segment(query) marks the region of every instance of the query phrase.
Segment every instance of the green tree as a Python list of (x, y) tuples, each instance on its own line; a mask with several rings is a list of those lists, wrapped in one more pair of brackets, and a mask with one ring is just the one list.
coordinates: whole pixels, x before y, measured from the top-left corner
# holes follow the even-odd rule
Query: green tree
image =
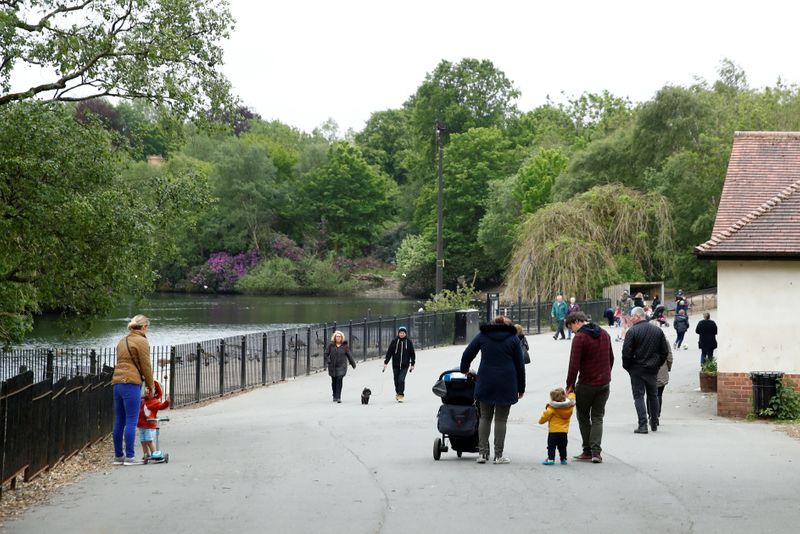
[[(182, 117), (200, 109), (208, 109), (217, 112), (230, 104), (229, 83), (219, 70), (223, 54), (219, 43), (228, 37), (233, 23), (226, 0), (96, 0), (92, 1), (36, 0), (4, 2), (5, 7), (0, 17), (0, 105), (31, 98), (38, 95), (61, 101), (76, 101), (105, 96), (140, 98), (162, 103)], [(21, 91), (10, 92), (12, 71), (29, 65), (54, 73), (49, 80)]]
[(391, 109), (372, 113), (363, 130), (355, 134), (355, 142), (360, 148), (367, 162), (378, 167), (386, 174), (400, 184), (407, 182), (407, 171), (404, 166), (404, 160), (409, 140), (408, 136), (407, 111), (403, 109)]
[(84, 317), (104, 314), (121, 298), (151, 291), (156, 274), (152, 267), (158, 246), (158, 233), (171, 231), (166, 221), (191, 217), (186, 208), (193, 202), (203, 202), (202, 198), (187, 199), (186, 194), (196, 194), (198, 190), (187, 186), (199, 180), (199, 176), (180, 172), (161, 182), (145, 178), (130, 183), (119, 177), (124, 161), (113, 147), (111, 135), (103, 128), (78, 123), (70, 110), (61, 105), (26, 102), (0, 105), (0, 212), (0, 340), (7, 343), (20, 341), (31, 328), (33, 313), (43, 310), (60, 310), (69, 315)]
[(330, 148), (327, 162), (315, 168), (305, 175), (300, 194), (304, 200), (306, 211), (314, 216), (308, 218), (306, 224), (312, 223), (317, 226), (321, 237), (328, 240), (334, 252), (354, 255), (360, 253), (379, 235), (388, 221), (394, 216), (397, 188), (393, 181), (366, 162), (357, 147), (345, 142), (336, 142)]
[(551, 190), (556, 178), (567, 168), (567, 158), (560, 149), (542, 149), (519, 169), (516, 176), (515, 193), (520, 202), (523, 213), (532, 213), (551, 200)]

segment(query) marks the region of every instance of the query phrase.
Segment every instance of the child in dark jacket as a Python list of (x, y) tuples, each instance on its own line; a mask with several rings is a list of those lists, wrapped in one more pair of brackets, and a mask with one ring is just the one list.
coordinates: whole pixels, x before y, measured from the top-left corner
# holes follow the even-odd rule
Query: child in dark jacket
[[(685, 334), (689, 328), (689, 321), (685, 310), (681, 309), (676, 314), (673, 325), (677, 334), (677, 338), (673, 348), (677, 349), (681, 348)], [(688, 350), (688, 346), (684, 346), (684, 350)]]
[(158, 411), (168, 408), (170, 405), (169, 395), (162, 403), (161, 398), (163, 394), (163, 390), (158, 382), (154, 380), (154, 389), (153, 396), (149, 398), (143, 398), (141, 403), (137, 427), (138, 426), (144, 458), (142, 459), (147, 459), (155, 451), (154, 440), (157, 422), (146, 420), (157, 418)]
[(541, 463), (552, 466), (555, 462), (555, 452), (558, 447), (561, 465), (567, 465), (567, 433), (575, 402), (575, 394), (571, 392), (568, 396), (563, 388), (556, 388), (550, 392), (550, 402), (546, 405), (545, 410), (539, 420), (539, 424), (548, 423), (547, 459)]

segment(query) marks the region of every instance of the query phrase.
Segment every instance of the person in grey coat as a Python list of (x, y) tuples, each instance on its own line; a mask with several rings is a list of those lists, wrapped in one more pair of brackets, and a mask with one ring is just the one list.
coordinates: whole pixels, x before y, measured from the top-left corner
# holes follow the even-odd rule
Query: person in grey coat
[(331, 379), (333, 398), (333, 402), (341, 403), (341, 395), (343, 384), (343, 379), (347, 372), (347, 368), (348, 362), (354, 370), (356, 366), (343, 332), (339, 331), (335, 331), (331, 339), (331, 343), (327, 347), (324, 354), (324, 363), (328, 370), (329, 375)]
[(481, 360), (476, 379), (475, 398), (479, 403), (480, 416), (478, 429), (479, 439), (479, 454), (478, 463), (486, 463), (489, 458), (489, 438), (492, 422), (494, 418), (494, 443), (495, 449), (494, 464), (507, 464), (511, 461), (503, 455), (507, 421), (510, 411), (510, 407), (523, 397), (525, 390), (525, 375), (523, 353), (517, 332), (511, 321), (502, 316), (497, 316), (492, 324), (480, 325), (480, 332), (470, 343), (463, 352), (459, 371), (466, 374), (470, 372), (470, 365), (480, 351)]
[(674, 360), (672, 351), (668, 343), (667, 345), (669, 352), (666, 360), (659, 369), (656, 378), (656, 382), (658, 390), (658, 398), (659, 402), (658, 415), (659, 425), (660, 423), (660, 417), (663, 404), (663, 392), (669, 381), (669, 376)]

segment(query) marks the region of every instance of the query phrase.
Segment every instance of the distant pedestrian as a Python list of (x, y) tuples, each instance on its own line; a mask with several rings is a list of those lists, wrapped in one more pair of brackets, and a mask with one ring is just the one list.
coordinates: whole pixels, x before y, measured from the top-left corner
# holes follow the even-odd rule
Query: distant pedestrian
[[(580, 305), (577, 304), (575, 297), (570, 297), (569, 302), (568, 310), (567, 311), (567, 315), (577, 312), (581, 311)], [(573, 333), (569, 329), (565, 329), (567, 330), (567, 339), (571, 339)]]
[(669, 376), (674, 360), (672, 351), (668, 343), (667, 345), (669, 352), (666, 360), (659, 369), (656, 377), (659, 405), (658, 414), (659, 426), (661, 421), (660, 417), (663, 404), (663, 393), (665, 388), (669, 381)]
[(614, 327), (616, 321), (614, 308), (609, 307), (605, 310), (604, 315), (605, 319), (607, 320), (609, 328), (610, 327)]
[(583, 312), (577, 312), (566, 317), (566, 325), (575, 335), (571, 345), (569, 366), (566, 381), (566, 394), (575, 393), (577, 417), (582, 438), (582, 453), (574, 458), (581, 460), (590, 460), (594, 463), (601, 463), (603, 424), (605, 408), (610, 392), (611, 371), (614, 363), (614, 358), (610, 335), (598, 325), (590, 322)]
[(333, 402), (340, 403), (344, 377), (347, 373), (347, 368), (348, 362), (354, 370), (356, 366), (343, 332), (337, 330), (334, 333), (324, 353), (324, 363), (331, 378), (331, 382), (333, 397)]
[(413, 344), (411, 340), (408, 336), (408, 332), (406, 326), (400, 326), (396, 337), (391, 341), (386, 354), (384, 362), (384, 371), (391, 359), (396, 395), (396, 401), (403, 402), (404, 398), (405, 380), (408, 372), (413, 371), (415, 366), (415, 352)]
[[(676, 313), (673, 324), (677, 334), (676, 341), (674, 345), (674, 349), (680, 349), (683, 344), (684, 337), (690, 326), (688, 317), (686, 315), (686, 311), (682, 309)], [(688, 346), (683, 346), (684, 350), (688, 349)]]
[[(144, 396), (149, 399), (154, 391), (154, 382), (150, 358), (150, 347), (146, 335), (149, 329), (150, 321), (145, 315), (137, 315), (128, 323), (128, 333), (116, 346), (117, 361), (112, 378), (115, 416), (112, 434), (115, 454), (113, 465), (137, 465), (142, 463), (135, 456), (135, 438), (140, 405), (142, 397), (142, 383), (146, 386)], [(125, 447), (123, 456), (123, 437)]]
[(655, 295), (651, 304), (651, 307), (654, 311), (661, 303), (661, 301), (658, 294), (655, 294)]
[(481, 325), (480, 332), (464, 350), (460, 365), (460, 371), (465, 374), (470, 372), (470, 365), (480, 351), (481, 357), (475, 388), (475, 397), (479, 404), (480, 417), (478, 430), (479, 436), (479, 457), (476, 462), (483, 464), (487, 462), (490, 454), (489, 443), (492, 422), (494, 418), (494, 464), (507, 464), (511, 461), (503, 455), (507, 423), (511, 405), (515, 404), (523, 397), (525, 390), (525, 373), (521, 346), (516, 330), (509, 320), (503, 316), (496, 316), (493, 323)]
[(675, 311), (676, 317), (680, 311), (684, 310), (685, 314), (688, 315), (689, 307), (688, 301), (685, 297), (682, 289), (680, 289), (676, 292), (675, 303), (676, 304)]
[(633, 301), (634, 305), (634, 307), (640, 307), (645, 308), (645, 304), (643, 294), (639, 291), (634, 297)]
[(567, 315), (568, 307), (567, 303), (563, 299), (563, 295), (557, 295), (556, 298), (551, 307), (551, 316), (556, 322), (556, 332), (553, 337), (553, 339), (557, 339), (560, 334), (561, 339), (565, 339), (564, 326), (564, 321)]
[(633, 307), (634, 307), (633, 302), (627, 290), (624, 290), (621, 297), (618, 302), (618, 306), (620, 310), (621, 328), (617, 341), (622, 341), (625, 337), (628, 329), (631, 323), (630, 320), (630, 313)]
[(701, 366), (705, 361), (714, 359), (713, 353), (717, 346), (717, 342), (716, 338), (717, 332), (717, 325), (712, 319), (711, 321), (709, 312), (703, 312), (703, 320), (699, 321), (695, 331), (699, 337), (698, 345), (701, 351)]
[(631, 312), (632, 324), (623, 344), (622, 357), (623, 367), (630, 375), (633, 396), (638, 418), (638, 427), (634, 432), (638, 434), (648, 434), (648, 416), (651, 430), (656, 431), (659, 423), (658, 415), (660, 411), (658, 397), (657, 372), (666, 360), (669, 353), (669, 344), (660, 328), (646, 321), (643, 309), (636, 306)]
[(548, 423), (547, 458), (541, 463), (552, 466), (555, 462), (555, 453), (558, 448), (561, 465), (567, 465), (567, 447), (568, 441), (567, 437), (570, 421), (575, 403), (575, 392), (567, 394), (563, 388), (556, 388), (550, 392), (550, 400), (540, 418), (539, 424)]
[(523, 327), (519, 324), (515, 324), (514, 326), (517, 332), (517, 337), (519, 338), (523, 354), (523, 363), (527, 364), (531, 363), (530, 348), (525, 336)]

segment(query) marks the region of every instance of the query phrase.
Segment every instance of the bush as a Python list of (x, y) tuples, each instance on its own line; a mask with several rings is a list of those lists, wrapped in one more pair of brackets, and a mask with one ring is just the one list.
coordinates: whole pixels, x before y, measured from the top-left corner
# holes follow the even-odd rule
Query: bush
[(401, 243), (396, 253), (397, 275), (402, 277), (404, 272), (408, 278), (413, 272), (430, 265), (435, 267), (436, 256), (434, 245), (421, 235), (409, 235)]
[(338, 293), (348, 291), (354, 289), (356, 284), (352, 281), (348, 279), (348, 272), (339, 269), (332, 255), (324, 259), (312, 257), (304, 258), (298, 265), (298, 281), (305, 291), (312, 293)]
[(717, 363), (716, 359), (711, 358), (706, 360), (701, 366), (701, 370), (705, 375), (714, 376), (717, 374)]
[(299, 285), (294, 275), (296, 269), (294, 264), (289, 258), (277, 257), (265, 261), (261, 263), (249, 273), (237, 282), (236, 289), (246, 292), (284, 293), (297, 290)]
[(256, 250), (242, 252), (234, 256), (226, 252), (218, 252), (212, 253), (206, 263), (197, 269), (190, 279), (191, 283), (197, 288), (214, 291), (231, 291), (239, 280), (247, 274), (249, 270), (258, 263), (258, 254)]
[(471, 284), (467, 284), (463, 276), (458, 278), (458, 287), (454, 290), (444, 289), (426, 302), (424, 307), (426, 311), (443, 311), (470, 308), (473, 300), (477, 299), (479, 295), (474, 286), (475, 280), (474, 276)]
[(773, 416), (780, 420), (793, 420), (800, 419), (800, 393), (795, 390), (795, 384), (791, 379), (784, 377), (776, 383), (776, 395), (770, 400), (769, 407), (761, 411), (759, 415), (772, 417)]
[[(416, 298), (428, 298), (435, 292), (435, 264), (426, 264), (410, 271), (399, 275), (400, 279), (400, 290), (403, 295), (410, 296)], [(400, 272), (399, 268), (396, 273)]]

